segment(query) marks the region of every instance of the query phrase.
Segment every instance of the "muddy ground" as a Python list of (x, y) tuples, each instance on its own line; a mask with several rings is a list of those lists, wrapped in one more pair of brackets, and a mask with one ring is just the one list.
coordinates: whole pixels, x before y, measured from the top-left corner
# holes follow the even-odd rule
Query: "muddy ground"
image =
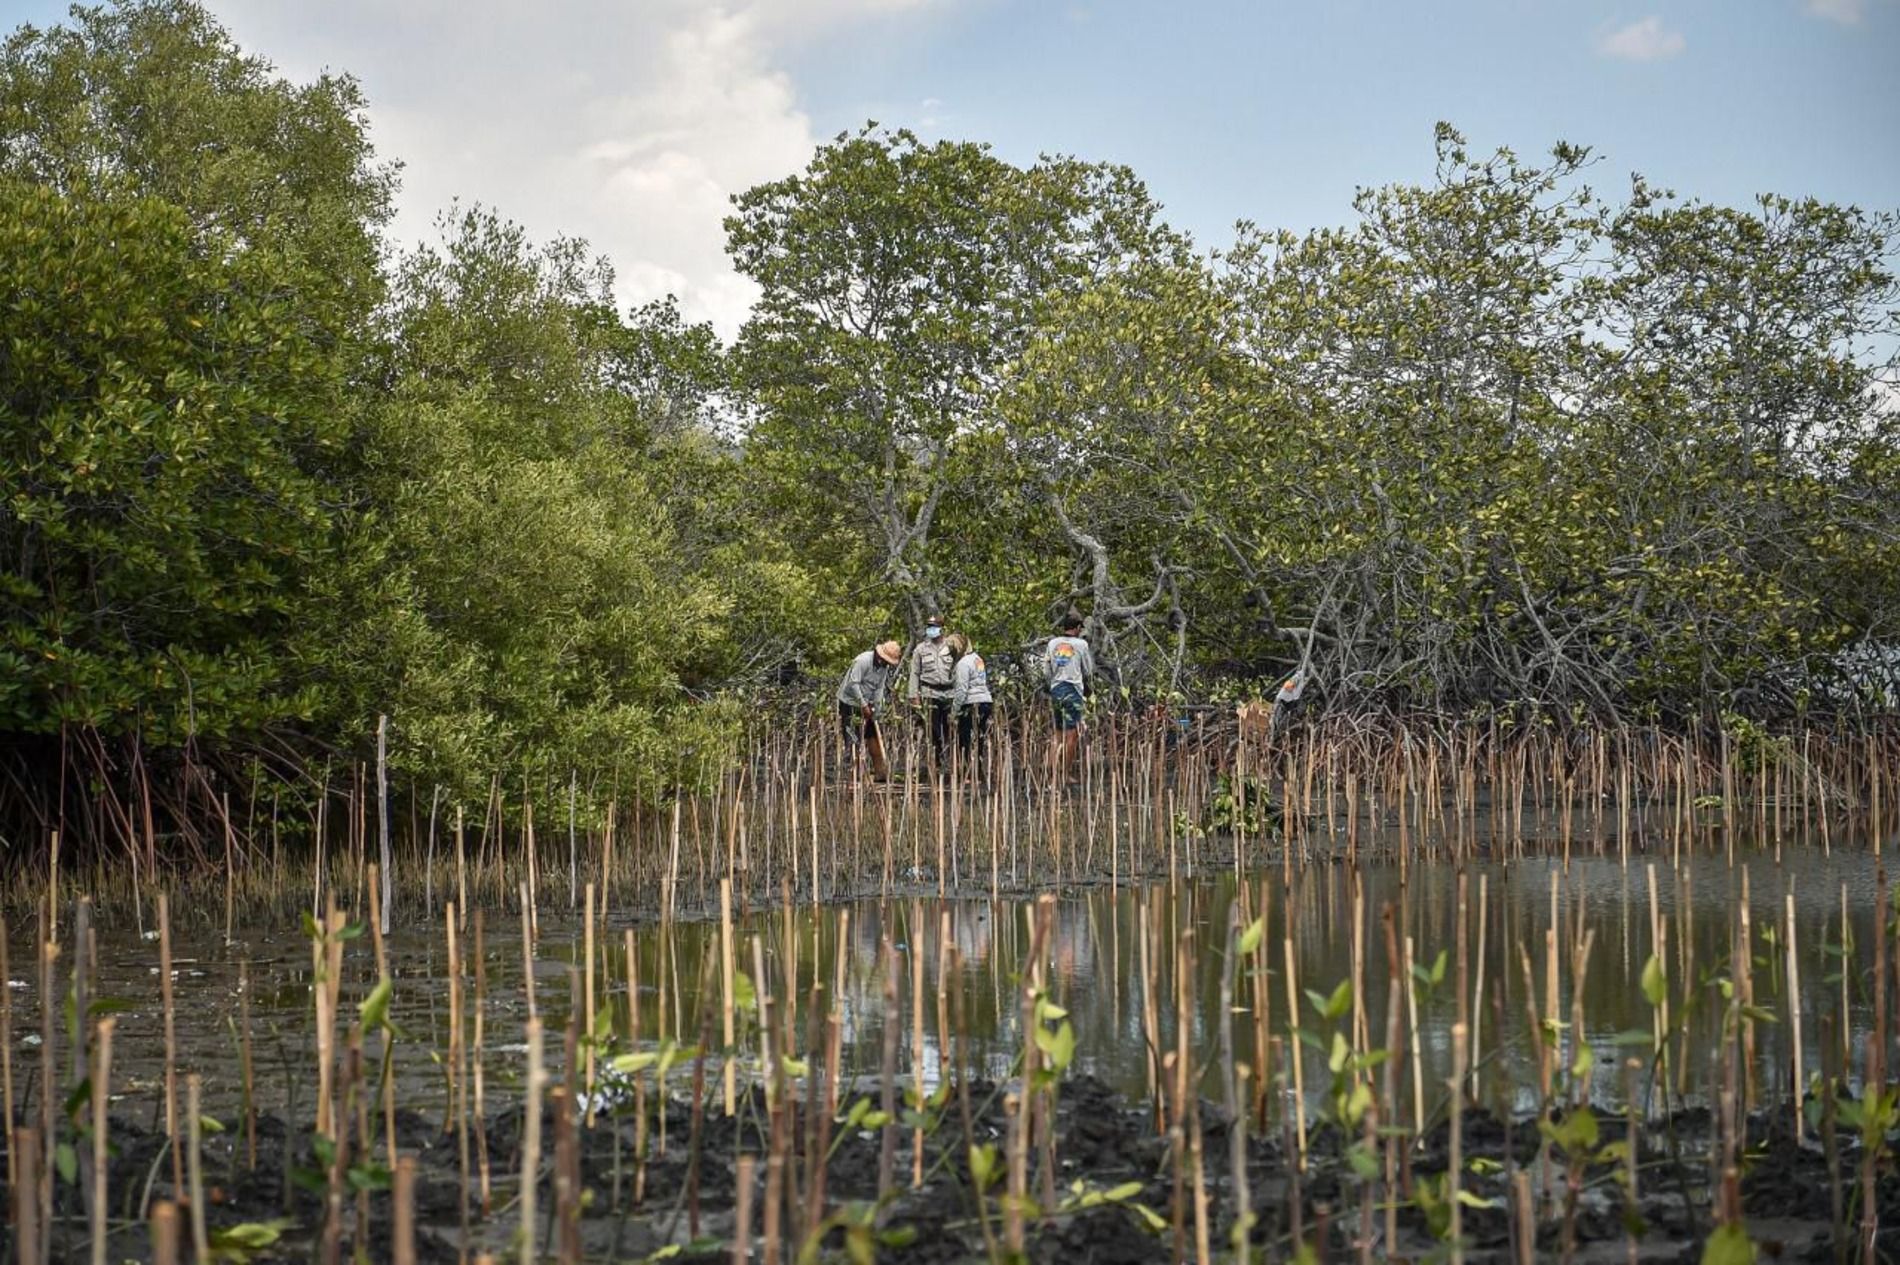
[[(714, 1080), (698, 1128), (685, 1100), (666, 1103), (667, 1149), (658, 1152), (658, 1117), (649, 1113), (643, 1197), (636, 1203), (636, 1128), (629, 1110), (579, 1130), (578, 1240), (589, 1261), (729, 1261), (735, 1221), (737, 1156), (759, 1156), (750, 1203), (752, 1258), (762, 1260), (769, 1116), (762, 1092), (743, 1093), (735, 1117), (725, 1117)], [(886, 1262), (944, 1263), (988, 1260), (983, 1214), (1001, 1244), (1006, 1112), (996, 1085), (971, 1082), (967, 1136), (957, 1096), (927, 1111), (923, 1184), (912, 1189), (913, 1129), (895, 1127), (894, 1197), (876, 1214), (882, 1131), (827, 1122), (834, 1149), (825, 1170), (825, 1258), (850, 1260), (848, 1237)], [(1151, 1110), (1083, 1076), (1059, 1087), (1052, 1180), (1045, 1182), (1033, 1147), (1028, 1172), (1031, 1199), (1053, 1186), (1056, 1207), (1029, 1218), (1025, 1242), (1030, 1261), (1135, 1263), (1194, 1257), (1191, 1158), (1179, 1203), (1169, 1140), (1157, 1134)], [(1562, 1153), (1553, 1162), (1552, 1206), (1537, 1235), (1536, 1258), (1559, 1259), (1570, 1246), (1577, 1261), (1628, 1259), (1632, 1240), (1640, 1260), (1697, 1261), (1712, 1226), (1709, 1118), (1692, 1109), (1642, 1131), (1638, 1198), (1626, 1201), (1618, 1161), (1585, 1164), (1573, 1215), (1565, 1218)], [(257, 1120), (254, 1168), (240, 1119), (205, 1141), (206, 1212), (212, 1235), (246, 1223), (278, 1223), (279, 1239), (226, 1260), (318, 1260), (327, 1199), (306, 1119), (293, 1131), (280, 1114)], [(1833, 1262), (1837, 1192), (1845, 1225), (1858, 1223), (1858, 1151), (1846, 1136), (1838, 1148), (1839, 1191), (1820, 1142), (1789, 1137), (1785, 1114), (1752, 1122), (1740, 1179), (1740, 1198), (1759, 1259)], [(1257, 1261), (1289, 1260), (1302, 1240), (1320, 1260), (1358, 1260), (1364, 1188), (1327, 1126), (1313, 1129), (1306, 1174), (1296, 1174), (1278, 1124), (1265, 1136), (1250, 1131), (1246, 1147), (1247, 1184), (1257, 1219), (1249, 1235)], [(1514, 1168), (1539, 1175), (1539, 1133), (1531, 1120), (1505, 1124), (1473, 1107), (1464, 1120), (1467, 1261), (1515, 1260), (1507, 1203)], [(399, 1150), (416, 1158), (417, 1257), (430, 1263), (462, 1260), (462, 1181), (457, 1137), (434, 1118), (403, 1110), (396, 1115)], [(170, 1193), (171, 1166), (161, 1121), (114, 1117), (109, 1184), (112, 1262), (151, 1259), (143, 1209)], [(485, 1218), (471, 1178), (469, 1249), (515, 1258), (523, 1118), (518, 1100), (511, 1111), (491, 1109), (484, 1137), (491, 1178), (490, 1210)], [(1386, 1241), (1384, 1206), (1373, 1207), (1368, 1259), (1442, 1259), (1446, 1250), (1427, 1211), (1446, 1166), (1448, 1129), (1441, 1124), (1409, 1159), (1410, 1196), (1397, 1208), (1398, 1239)], [(1234, 1210), (1229, 1126), (1219, 1106), (1202, 1102), (1202, 1158), (1213, 1256), (1229, 1258)], [(380, 1172), (363, 1170), (366, 1195), (344, 1195), (339, 1235), (342, 1258), (391, 1259), (391, 1203)], [(552, 1107), (544, 1117), (536, 1235), (549, 1260), (562, 1259), (554, 1167), (559, 1122)], [(86, 1212), (76, 1187), (58, 1178), (52, 1260), (85, 1259)], [(802, 1191), (810, 1177), (803, 1081), (789, 1110), (793, 1182)], [(1877, 1195), (1882, 1226), (1900, 1225), (1900, 1181), (1890, 1152), (1881, 1158)], [(997, 1147), (997, 1175), (980, 1209), (966, 1159), (969, 1142)], [(789, 1202), (780, 1212), (790, 1263), (804, 1239), (804, 1206)], [(1625, 1136), (1621, 1117), (1604, 1112), (1597, 1152)], [(1879, 1240), (1878, 1259), (1900, 1259), (1900, 1232)], [(837, 1116), (846, 1117), (861, 1094), (842, 1094)], [(690, 1084), (690, 1068), (675, 1071), (675, 1084)]]

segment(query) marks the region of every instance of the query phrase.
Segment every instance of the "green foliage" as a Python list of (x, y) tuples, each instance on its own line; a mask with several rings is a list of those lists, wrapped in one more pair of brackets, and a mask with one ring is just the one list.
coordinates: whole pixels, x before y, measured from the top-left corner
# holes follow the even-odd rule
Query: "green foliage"
[[(347, 75), (291, 83), (185, 0), (130, 0), (9, 36), (0, 55), (0, 699), (8, 776), (40, 798), (0, 828), (67, 815), (133, 836), (127, 804), (159, 785), (157, 834), (189, 820), (234, 770), (358, 756), (385, 715), (397, 778), (474, 803), (505, 770), (510, 806), (580, 787), (585, 809), (658, 797), (725, 764), (752, 693), (805, 670), (829, 674), (874, 634), (939, 604), (990, 653), (999, 684), (1057, 611), (1079, 603), (1122, 704), (1205, 696), (1219, 679), (1302, 676), (1317, 707), (1495, 708), (1509, 718), (1718, 716), (1747, 766), (1795, 758), (1769, 722), (1819, 706), (1891, 706), (1875, 667), (1900, 630), (1900, 425), (1878, 353), (1900, 334), (1896, 215), (1774, 195), (1739, 209), (1680, 199), (1639, 180), (1616, 202), (1590, 188), (1588, 150), (1481, 154), (1441, 125), (1432, 181), (1364, 189), (1352, 224), (1299, 235), (1244, 226), (1230, 250), (1197, 256), (1128, 169), (1057, 156), (1015, 165), (983, 145), (867, 128), (822, 146), (806, 169), (741, 193), (726, 224), (730, 257), (761, 297), (732, 348), (668, 300), (617, 310), (610, 268), (578, 241), (535, 242), (493, 211), (450, 209), (438, 242), (396, 259), (381, 252), (396, 176), (368, 144), (363, 96)], [(1195, 829), (1268, 826), (1224, 786)]]
[[(1123, 255), (1170, 241), (1140, 183), (1125, 169), (1050, 158), (1020, 169), (973, 142), (925, 143), (909, 132), (870, 128), (823, 146), (805, 172), (747, 190), (726, 222), (729, 252), (739, 270), (759, 283), (762, 295), (735, 348), (735, 377), (755, 414), (747, 448), (772, 507), (795, 543), (845, 584), (877, 583), (917, 624), (928, 607), (955, 597), (954, 609), (976, 615), (990, 594), (958, 584), (961, 561), (987, 556), (993, 541), (961, 533), (948, 551), (934, 534), (940, 514), (969, 496), (986, 505), (993, 489), (981, 437), (1000, 383), (1044, 304)], [(994, 622), (971, 624), (986, 636)]]
[(619, 784), (623, 794), (689, 779), (721, 751), (731, 716), (717, 707), (690, 706), (681, 667), (720, 642), (731, 597), (681, 561), (670, 521), (652, 484), (644, 405), (611, 386), (621, 328), (612, 315), (606, 268), (570, 241), (536, 249), (517, 228), (482, 211), (449, 219), (444, 242), (407, 258), (395, 289), (388, 392), (369, 411), (357, 564), (343, 586), (358, 599), (334, 634), (332, 672), (358, 688), (348, 723), (368, 727), (379, 710), (392, 715), (398, 763), (473, 796), (496, 768), (527, 766), (562, 783), (571, 769), (591, 785)]
[(7, 511), (0, 519), (0, 547), (12, 561), (0, 581), (0, 730), (47, 734), (69, 725), (107, 733), (139, 732), (160, 745), (228, 736), (313, 714), (319, 695), (297, 670), (302, 617), (336, 546), (319, 467), (346, 439), (335, 412), (343, 382), (325, 330), (270, 284), (286, 258), (267, 245), (195, 238), (180, 208), (120, 186), (60, 190), (0, 176), (0, 273), (10, 278), (0, 305), (8, 353), (0, 359), (0, 458)]
[(1736, 1223), (1727, 1223), (1716, 1228), (1707, 1239), (1700, 1259), (1703, 1265), (1752, 1265), (1756, 1258), (1756, 1250), (1743, 1225)]

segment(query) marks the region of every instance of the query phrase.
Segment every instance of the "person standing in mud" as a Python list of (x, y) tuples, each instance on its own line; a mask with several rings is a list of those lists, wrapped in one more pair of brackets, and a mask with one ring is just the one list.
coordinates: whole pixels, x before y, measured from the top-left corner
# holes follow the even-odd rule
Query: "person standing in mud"
[(902, 653), (901, 643), (887, 639), (857, 656), (848, 669), (837, 692), (837, 703), (847, 768), (856, 769), (858, 754), (862, 751), (873, 779), (882, 780), (888, 777), (888, 765), (876, 714), (888, 698)]
[(979, 779), (988, 748), (988, 735), (993, 712), (993, 697), (989, 686), (985, 661), (961, 633), (951, 635), (946, 639), (955, 657), (951, 705), (955, 721), (958, 748), (967, 768)]
[(908, 693), (913, 707), (922, 707), (929, 732), (932, 758), (941, 764), (948, 743), (952, 712), (952, 699), (955, 656), (946, 642), (941, 617), (933, 613), (926, 622), (923, 639), (911, 652)]
[(1086, 695), (1095, 667), (1090, 645), (1082, 635), (1083, 619), (1072, 610), (1061, 621), (1060, 634), (1047, 642), (1042, 659), (1043, 676), (1051, 701), (1056, 734), (1052, 751), (1052, 780), (1060, 782), (1066, 775), (1075, 755)]

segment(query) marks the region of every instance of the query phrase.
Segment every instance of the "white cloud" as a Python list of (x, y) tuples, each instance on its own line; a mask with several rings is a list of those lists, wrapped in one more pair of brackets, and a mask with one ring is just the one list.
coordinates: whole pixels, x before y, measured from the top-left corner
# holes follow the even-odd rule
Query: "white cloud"
[(1862, 19), (1866, 10), (1865, 0), (1807, 0), (1806, 10), (1809, 14), (1845, 25), (1857, 25)]
[(1682, 33), (1666, 29), (1660, 17), (1652, 15), (1600, 36), (1597, 43), (1598, 51), (1604, 55), (1630, 61), (1656, 61), (1671, 58), (1681, 53), (1687, 45)]
[(733, 334), (755, 299), (753, 287), (728, 266), (721, 223), (731, 194), (802, 168), (818, 142), (784, 65), (788, 51), (841, 25), (883, 18), (929, 5), (934, 0), (638, 0), (574, 0), (558, 6), (523, 5), (514, 0), (331, 0), (223, 0), (216, 10), (242, 44), (301, 80), (329, 67), (356, 74), (369, 100), (373, 139), (381, 155), (405, 163), (394, 237), (405, 244), (430, 236), (435, 218), (452, 200), (487, 203), (543, 240), (558, 234), (584, 237), (615, 266), (620, 297), (629, 304), (677, 292), (687, 314)]

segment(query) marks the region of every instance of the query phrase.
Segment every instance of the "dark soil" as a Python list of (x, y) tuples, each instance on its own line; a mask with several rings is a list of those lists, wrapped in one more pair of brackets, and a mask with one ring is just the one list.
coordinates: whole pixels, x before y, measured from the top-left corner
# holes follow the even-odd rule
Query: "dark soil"
[[(1509, 1206), (1514, 1170), (1529, 1173), (1534, 1191), (1547, 1191), (1536, 1244), (1537, 1259), (1555, 1259), (1569, 1245), (1579, 1261), (1624, 1259), (1633, 1233), (1644, 1260), (1697, 1261), (1712, 1224), (1708, 1120), (1679, 1114), (1672, 1131), (1651, 1125), (1640, 1138), (1640, 1197), (1626, 1201), (1617, 1160), (1582, 1165), (1573, 1194), (1561, 1151), (1551, 1152), (1547, 1184), (1535, 1121), (1504, 1122), (1476, 1108), (1465, 1114), (1463, 1187), (1480, 1201), (1463, 1209), (1468, 1261), (1515, 1260)], [(688, 1102), (665, 1103), (667, 1149), (658, 1151), (658, 1115), (649, 1116), (642, 1200), (634, 1121), (625, 1109), (577, 1131), (583, 1195), (575, 1221), (587, 1260), (641, 1261), (674, 1244), (673, 1261), (730, 1261), (739, 1154), (758, 1156), (751, 1203), (753, 1257), (762, 1259), (770, 1117), (762, 1091), (743, 1094), (734, 1117), (725, 1117), (711, 1077), (697, 1133)], [(927, 1109), (923, 1183), (911, 1189), (913, 1129), (895, 1124), (892, 1197), (877, 1208), (882, 1131), (827, 1122), (835, 1148), (825, 1169), (824, 1257), (850, 1260), (848, 1239), (895, 1263), (967, 1262), (987, 1259), (984, 1216), (1000, 1248), (1007, 1116), (996, 1085), (972, 1082), (967, 1137), (956, 1097)], [(1061, 1084), (1055, 1130), (1056, 1170), (1045, 1179), (1033, 1144), (1026, 1181), (1032, 1201), (1052, 1186), (1057, 1204), (1027, 1218), (1027, 1259), (1112, 1265), (1195, 1256), (1191, 1157), (1179, 1202), (1170, 1141), (1156, 1133), (1151, 1110), (1084, 1076)], [(1245, 1152), (1255, 1260), (1289, 1260), (1297, 1237), (1317, 1248), (1319, 1259), (1356, 1260), (1365, 1199), (1373, 1198), (1371, 1259), (1424, 1259), (1444, 1255), (1424, 1207), (1447, 1166), (1448, 1128), (1439, 1124), (1410, 1157), (1411, 1197), (1400, 1196), (1397, 1241), (1385, 1241), (1385, 1209), (1350, 1167), (1339, 1133), (1315, 1127), (1304, 1174), (1294, 1172), (1279, 1122), (1264, 1135), (1250, 1128)], [(306, 1122), (267, 1114), (256, 1121), (256, 1165), (249, 1164), (242, 1121), (206, 1137), (204, 1164), (206, 1214), (212, 1235), (240, 1224), (282, 1221), (281, 1238), (248, 1260), (318, 1260), (327, 1200)], [(1783, 1112), (1779, 1130), (1758, 1119), (1751, 1127), (1739, 1181), (1740, 1198), (1760, 1259), (1833, 1262), (1836, 1185), (1822, 1147), (1787, 1136)], [(456, 1137), (435, 1118), (397, 1111), (398, 1148), (417, 1160), (415, 1207), (419, 1261), (459, 1261), (462, 1178)], [(148, 1202), (173, 1195), (162, 1124), (114, 1118), (109, 1183), (112, 1261), (149, 1259)], [(488, 1121), (485, 1138), (492, 1185), (489, 1216), (470, 1178), (470, 1251), (513, 1257), (523, 1116), (518, 1104)], [(1232, 1252), (1231, 1124), (1214, 1104), (1201, 1102), (1203, 1166), (1212, 1254), (1225, 1260)], [(380, 1173), (367, 1173), (370, 1193), (343, 1195), (339, 1234), (342, 1259), (390, 1260), (391, 1204)], [(802, 1079), (786, 1108), (793, 1196), (779, 1210), (788, 1264), (805, 1240), (808, 1125)], [(56, 1177), (52, 1259), (84, 1259), (87, 1213), (76, 1186)], [(560, 1124), (552, 1108), (543, 1121), (538, 1235), (548, 1259), (560, 1259), (557, 1195), (551, 1172)], [(1859, 1216), (1860, 1152), (1844, 1137), (1838, 1159), (1839, 1199), (1850, 1245)], [(1900, 1225), (1900, 1181), (1891, 1149), (1878, 1158), (1877, 1201), (1882, 1226)], [(997, 1147), (996, 1179), (979, 1207), (967, 1159), (969, 1145)], [(1605, 1113), (1597, 1148), (1623, 1140), (1624, 1124)], [(1877, 1245), (1878, 1259), (1900, 1259), (1900, 1236), (1888, 1231)], [(880, 1095), (862, 1085), (840, 1096), (840, 1118), (867, 1092), (874, 1107)]]

